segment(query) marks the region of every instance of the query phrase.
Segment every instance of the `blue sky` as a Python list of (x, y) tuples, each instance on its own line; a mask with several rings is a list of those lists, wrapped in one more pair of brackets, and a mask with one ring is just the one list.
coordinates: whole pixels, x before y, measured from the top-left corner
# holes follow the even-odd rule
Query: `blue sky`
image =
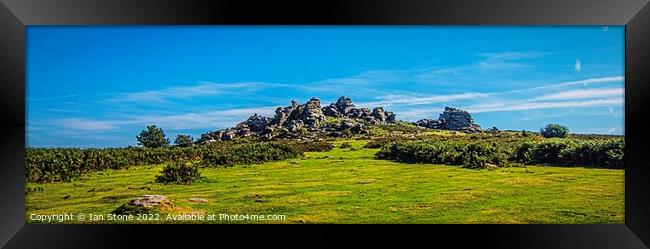
[(287, 106), (292, 99), (303, 103), (315, 95), (325, 106), (343, 95), (350, 97), (358, 107), (382, 106), (402, 120), (413, 121), (423, 118), (437, 118), (446, 105), (470, 111), (478, 124), (486, 128), (495, 126), (501, 129), (536, 130), (549, 123), (562, 123), (575, 133), (624, 134), (624, 26), (345, 26), (168, 26), (114, 27), (110, 26), (64, 27), (30, 26), (27, 30), (27, 145), (33, 147), (106, 147), (136, 145), (135, 135), (149, 124), (158, 124), (172, 140), (178, 134), (189, 134), (197, 137), (208, 131), (232, 126), (254, 113), (271, 115), (277, 106)]

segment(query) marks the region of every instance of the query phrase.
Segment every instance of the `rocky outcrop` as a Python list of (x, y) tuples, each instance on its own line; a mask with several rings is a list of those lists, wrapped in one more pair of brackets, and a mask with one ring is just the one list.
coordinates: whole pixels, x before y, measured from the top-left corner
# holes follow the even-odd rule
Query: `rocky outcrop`
[[(300, 104), (292, 100), (289, 106), (276, 108), (274, 117), (266, 117), (254, 114), (244, 121), (231, 128), (205, 133), (198, 142), (202, 144), (218, 141), (227, 141), (239, 137), (257, 136), (264, 139), (285, 138), (292, 138), (302, 136), (303, 131), (328, 134), (332, 136), (341, 136), (346, 129), (355, 134), (368, 134), (367, 125), (384, 125), (398, 122), (394, 113), (386, 111), (381, 107), (377, 107), (372, 110), (365, 108), (356, 108), (351, 99), (342, 95), (337, 101), (322, 108), (319, 98), (312, 98), (304, 104)], [(339, 122), (324, 123), (329, 117)]]
[(414, 122), (415, 125), (433, 129), (449, 130), (460, 131), (470, 133), (482, 132), (483, 130), (477, 123), (476, 125), (470, 114), (466, 111), (456, 108), (449, 107), (445, 107), (444, 112), (440, 114), (439, 118), (437, 120), (429, 119), (424, 119)]
[(329, 105), (330, 106), (323, 107), (323, 111), (325, 115), (332, 117), (344, 117), (353, 109), (355, 109), (355, 106), (352, 102), (350, 98), (343, 96), (341, 96), (336, 102)]

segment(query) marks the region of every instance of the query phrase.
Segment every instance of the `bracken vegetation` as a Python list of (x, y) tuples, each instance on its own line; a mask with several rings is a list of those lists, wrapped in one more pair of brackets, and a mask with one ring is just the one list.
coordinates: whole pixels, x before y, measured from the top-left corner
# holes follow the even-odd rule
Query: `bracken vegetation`
[(480, 168), (484, 167), (488, 164), (492, 164), (500, 166), (507, 166), (508, 162), (508, 152), (497, 145), (479, 142), (466, 143), (450, 141), (424, 140), (422, 141), (410, 141), (396, 142), (385, 145), (381, 149), (375, 156), (379, 159), (384, 159), (415, 163), (426, 163), (439, 164), (460, 165), (470, 168)]
[(305, 151), (324, 151), (331, 150), (332, 145), (327, 142), (290, 142), (274, 142), (270, 143), (262, 142), (241, 143), (219, 142), (205, 146), (181, 147), (143, 148), (136, 147), (95, 149), (63, 148), (27, 148), (26, 153), (26, 169), (25, 174), (27, 182), (52, 182), (69, 181), (87, 173), (109, 169), (121, 169), (133, 166), (160, 164), (175, 161), (187, 160), (196, 161), (201, 160), (201, 165), (205, 167), (230, 166), (237, 164), (252, 164), (298, 157)]
[(437, 164), (460, 165), (470, 168), (480, 168), (489, 163), (498, 166), (508, 166), (512, 162), (528, 164), (548, 164), (564, 166), (594, 166), (610, 168), (623, 168), (624, 160), (624, 140), (620, 138), (580, 139), (545, 139), (541, 140), (529, 139), (483, 139), (475, 137), (470, 141), (466, 140), (452, 141), (432, 139), (427, 139), (419, 141), (402, 141), (386, 143), (377, 154), (375, 158), (414, 163), (432, 163)]
[(524, 143), (517, 148), (515, 155), (517, 161), (528, 164), (552, 164), (569, 166), (573, 165), (596, 166), (601, 166), (611, 168), (623, 168), (624, 160), (624, 139), (618, 139), (582, 140), (572, 139), (550, 139), (550, 140), (539, 142), (530, 142)]

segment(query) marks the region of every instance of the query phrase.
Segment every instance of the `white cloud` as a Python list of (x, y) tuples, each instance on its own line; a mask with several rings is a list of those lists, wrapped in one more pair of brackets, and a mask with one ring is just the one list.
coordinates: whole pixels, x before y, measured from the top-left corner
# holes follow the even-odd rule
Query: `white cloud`
[(550, 89), (570, 86), (579, 85), (587, 86), (592, 84), (609, 83), (613, 82), (624, 81), (625, 77), (623, 76), (613, 76), (609, 77), (593, 78), (588, 79), (572, 81), (562, 82), (543, 86), (531, 88), (516, 90), (505, 92), (503, 93), (516, 93), (534, 91)]
[(269, 107), (247, 108), (195, 113), (185, 113), (173, 115), (146, 115), (126, 117), (118, 120), (108, 120), (86, 119), (79, 118), (54, 120), (53, 123), (69, 131), (107, 131), (114, 130), (125, 125), (135, 125), (144, 126), (154, 124), (167, 130), (178, 130), (203, 128), (208, 129), (218, 129), (232, 126), (244, 120), (255, 113), (268, 116), (272, 115), (276, 107)]
[(613, 105), (623, 105), (623, 98), (609, 98), (607, 99), (597, 99), (577, 101), (542, 102), (537, 101), (525, 102), (506, 102), (489, 106), (478, 104), (462, 108), (469, 112), (476, 113), (494, 112), (503, 111), (518, 111), (522, 110), (545, 109), (559, 108), (582, 107), (604, 106)]
[(365, 106), (369, 107), (376, 106), (409, 105), (418, 105), (449, 102), (459, 100), (470, 99), (474, 99), (488, 96), (488, 94), (482, 93), (473, 93), (464, 93), (444, 95), (412, 96), (414, 95), (391, 95), (379, 97), (380, 101), (361, 103), (357, 105), (361, 106)]
[(624, 88), (603, 88), (599, 89), (586, 89), (566, 91), (556, 93), (543, 96), (537, 99), (542, 100), (553, 100), (576, 99), (596, 98), (601, 97), (614, 97), (618, 96), (622, 97), (624, 94)]
[(577, 58), (574, 66), (575, 71), (580, 72), (581, 70), (581, 61), (578, 59)]
[(96, 120), (91, 120), (72, 118), (74, 119), (63, 119), (55, 121), (55, 123), (64, 128), (79, 130), (86, 131), (103, 131), (116, 129), (117, 127), (114, 123), (110, 121)]
[(526, 59), (538, 58), (544, 55), (544, 53), (536, 52), (506, 52), (502, 53), (482, 53), (478, 55), (484, 58), (482, 61), (478, 62), (476, 66), (478, 69), (483, 71), (488, 70), (497, 70), (512, 69), (531, 66), (531, 65), (525, 63), (517, 62), (518, 61)]
[(232, 93), (244, 91), (256, 91), (271, 87), (287, 87), (290, 85), (259, 82), (248, 82), (220, 83), (208, 82), (202, 81), (199, 85), (185, 86), (179, 86), (166, 88), (159, 90), (154, 90), (120, 94), (119, 97), (112, 99), (112, 101), (121, 102), (160, 102), (172, 99), (207, 96), (211, 96), (228, 93)]

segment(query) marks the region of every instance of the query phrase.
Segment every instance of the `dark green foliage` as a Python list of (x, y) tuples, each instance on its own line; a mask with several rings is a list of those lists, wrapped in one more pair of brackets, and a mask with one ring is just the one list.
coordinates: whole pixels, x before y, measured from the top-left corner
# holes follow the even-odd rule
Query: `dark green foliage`
[(25, 177), (28, 182), (50, 182), (69, 181), (87, 173), (109, 169), (119, 169), (133, 166), (159, 164), (181, 160), (197, 161), (207, 156), (206, 162), (209, 166), (257, 163), (276, 160), (281, 160), (301, 156), (304, 149), (317, 150), (331, 149), (331, 144), (324, 142), (319, 142), (314, 145), (307, 143), (290, 143), (284, 142), (264, 143), (254, 142), (238, 144), (222, 142), (224, 143), (214, 143), (207, 146), (150, 148), (135, 147), (96, 149), (59, 148), (27, 148), (26, 153), (26, 162)]
[(550, 124), (545, 127), (541, 129), (540, 128), (540, 133), (543, 137), (548, 138), (555, 138), (553, 137), (560, 138), (566, 138), (569, 133), (569, 132), (568, 128), (559, 124)]
[(522, 141), (501, 139), (501, 141), (493, 140), (491, 142), (429, 140), (395, 142), (384, 145), (376, 155), (376, 158), (416, 163), (432, 163), (437, 164), (460, 165), (470, 168), (477, 168), (484, 167), (487, 163), (502, 166), (507, 165), (511, 162), (518, 162), (526, 164), (547, 164), (569, 166), (592, 166), (612, 168), (623, 168), (624, 160), (624, 139), (551, 139), (539, 141)]
[(348, 142), (343, 142), (340, 146), (341, 149), (350, 148), (352, 148), (352, 145)]
[(533, 155), (533, 150), (535, 146), (535, 144), (531, 142), (528, 142), (521, 144), (515, 151), (514, 159), (520, 162), (527, 164), (534, 162)]
[(88, 149), (68, 148), (28, 148), (26, 151), (26, 166), (25, 175), (28, 182), (48, 182), (69, 181), (82, 175), (87, 173), (109, 169), (120, 169), (132, 166), (158, 164), (181, 159), (198, 160), (203, 153), (204, 148), (200, 147), (184, 148), (175, 147), (149, 148), (129, 147), (125, 148)]
[(138, 145), (142, 145), (143, 147), (150, 148), (156, 148), (163, 147), (169, 145), (169, 139), (165, 137), (164, 131), (160, 128), (159, 128), (154, 125), (149, 125), (146, 130), (142, 130), (140, 134), (136, 136), (138, 141)]
[(156, 178), (156, 182), (168, 184), (166, 183), (190, 184), (195, 181), (199, 179), (201, 176), (198, 165), (192, 162), (183, 160), (179, 160), (167, 164)]
[(490, 144), (478, 142), (470, 143), (466, 143), (451, 141), (423, 140), (421, 141), (408, 141), (391, 143), (384, 146), (381, 149), (375, 156), (379, 159), (384, 159), (415, 163), (427, 163), (457, 165), (462, 165), (469, 168), (479, 168), (484, 167), (486, 163), (494, 164), (500, 166), (508, 166), (508, 153), (504, 150), (496, 146)]
[(193, 137), (189, 135), (177, 135), (176, 140), (175, 138), (174, 144), (175, 144), (180, 147), (189, 147), (193, 145)]
[(624, 139), (592, 139), (588, 140), (566, 139), (554, 139), (552, 140), (526, 143), (519, 147), (515, 156), (517, 161), (528, 164), (542, 164), (546, 163), (550, 164), (570, 166), (570, 165), (589, 166), (598, 166), (612, 168), (623, 168), (624, 164)]
[(202, 166), (207, 167), (232, 166), (238, 164), (257, 164), (272, 161), (283, 160), (300, 156), (304, 153), (298, 147), (285, 143), (272, 142), (266, 143), (261, 143), (242, 144), (229, 147), (219, 147), (208, 150), (203, 154), (202, 161)]

